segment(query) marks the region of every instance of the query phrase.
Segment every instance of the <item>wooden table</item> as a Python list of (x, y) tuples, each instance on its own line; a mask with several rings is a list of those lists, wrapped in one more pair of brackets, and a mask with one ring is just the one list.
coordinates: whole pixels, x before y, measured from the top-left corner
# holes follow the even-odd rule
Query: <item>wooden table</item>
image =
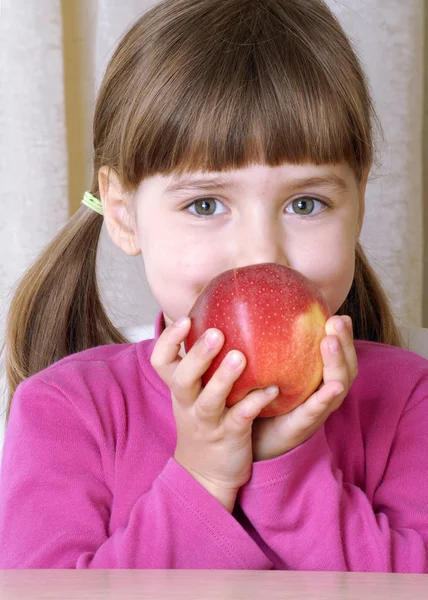
[(162, 600), (166, 599), (189, 600), (295, 600), (428, 600), (428, 575), (361, 573), (261, 571), (117, 570), (0, 570), (0, 600), (102, 600)]

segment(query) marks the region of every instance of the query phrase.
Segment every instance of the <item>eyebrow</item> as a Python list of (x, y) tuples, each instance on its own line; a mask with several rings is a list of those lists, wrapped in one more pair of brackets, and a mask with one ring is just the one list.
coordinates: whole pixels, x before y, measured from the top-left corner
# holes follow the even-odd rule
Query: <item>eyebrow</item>
[[(243, 186), (229, 178), (222, 176), (206, 179), (194, 179), (190, 178), (171, 183), (166, 189), (164, 193), (171, 193), (185, 190), (210, 189), (216, 189), (235, 188), (242, 189)], [(292, 192), (302, 188), (315, 187), (328, 187), (339, 193), (343, 193), (348, 191), (348, 186), (344, 179), (333, 173), (329, 173), (324, 175), (302, 178), (297, 178), (290, 181), (285, 184)]]

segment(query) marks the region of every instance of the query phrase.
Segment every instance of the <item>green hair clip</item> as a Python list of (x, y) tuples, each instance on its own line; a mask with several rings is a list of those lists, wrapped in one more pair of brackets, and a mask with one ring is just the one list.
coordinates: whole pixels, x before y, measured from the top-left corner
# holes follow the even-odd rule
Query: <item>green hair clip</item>
[(83, 199), (81, 203), (98, 213), (98, 214), (103, 215), (103, 213), (102, 204), (100, 200), (87, 191), (84, 195)]

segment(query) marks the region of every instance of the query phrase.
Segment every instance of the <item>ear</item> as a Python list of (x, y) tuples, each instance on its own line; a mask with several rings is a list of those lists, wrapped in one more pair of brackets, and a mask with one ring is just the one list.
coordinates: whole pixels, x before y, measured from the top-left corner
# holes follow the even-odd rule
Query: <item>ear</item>
[(139, 245), (136, 225), (134, 216), (131, 209), (130, 202), (131, 198), (123, 189), (115, 170), (108, 166), (104, 166), (100, 168), (98, 175), (98, 181), (106, 228), (114, 244), (130, 256), (136, 256), (142, 253)]

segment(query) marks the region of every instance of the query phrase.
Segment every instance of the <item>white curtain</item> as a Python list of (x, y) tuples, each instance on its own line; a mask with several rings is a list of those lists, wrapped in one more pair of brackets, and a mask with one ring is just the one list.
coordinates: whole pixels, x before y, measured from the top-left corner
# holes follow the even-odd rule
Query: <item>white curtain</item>
[(5, 324), (7, 301), (11, 292), (11, 287), (41, 249), (66, 221), (68, 214), (67, 175), (67, 132), (65, 127), (62, 40), (62, 23), (59, 0), (3, 0), (1, 4), (0, 29), (0, 204), (1, 208), (0, 231), (0, 311), (2, 332)]
[[(108, 59), (123, 31), (139, 15), (156, 4), (155, 0), (35, 0), (1, 0), (0, 37), (0, 344), (3, 339), (5, 320), (13, 286), (30, 263), (68, 219), (70, 202), (75, 207), (91, 180), (91, 119), (95, 94)], [(387, 136), (381, 169), (375, 172), (367, 190), (365, 223), (362, 235), (363, 245), (393, 304), (399, 324), (421, 326), (428, 321), (428, 302), (423, 297), (424, 278), (423, 259), (427, 244), (423, 234), (423, 211), (422, 180), (424, 95), (424, 0), (329, 0), (330, 4), (354, 42), (369, 76), (375, 100)], [(116, 325), (126, 327), (153, 321), (159, 308), (148, 290), (141, 257), (129, 258), (114, 248), (104, 230), (99, 255), (100, 281), (107, 308)], [(77, 149), (70, 144), (77, 129), (81, 132), (81, 144)]]

